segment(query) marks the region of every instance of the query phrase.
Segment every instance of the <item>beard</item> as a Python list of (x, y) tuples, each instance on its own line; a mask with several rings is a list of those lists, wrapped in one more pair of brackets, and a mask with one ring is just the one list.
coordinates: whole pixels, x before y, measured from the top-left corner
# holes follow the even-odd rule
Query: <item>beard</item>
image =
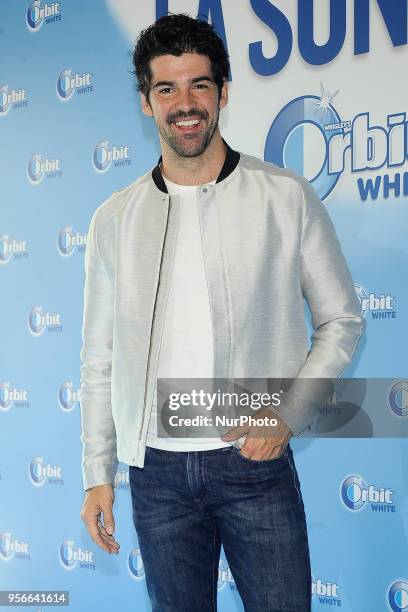
[[(200, 155), (206, 150), (210, 143), (217, 128), (219, 119), (219, 112), (214, 116), (213, 121), (208, 123), (209, 116), (207, 111), (200, 111), (197, 109), (193, 109), (187, 113), (179, 112), (168, 116), (166, 124), (157, 124), (158, 130), (162, 138), (171, 148), (176, 154), (182, 157), (195, 157)], [(191, 117), (198, 117), (206, 122), (203, 128), (200, 132), (192, 134), (176, 134), (171, 130), (171, 125), (177, 121), (182, 120), (187, 120)]]

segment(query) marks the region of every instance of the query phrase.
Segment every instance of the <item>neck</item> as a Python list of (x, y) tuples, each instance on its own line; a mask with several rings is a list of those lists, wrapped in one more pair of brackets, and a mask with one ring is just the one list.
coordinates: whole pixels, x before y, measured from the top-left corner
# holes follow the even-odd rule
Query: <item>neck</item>
[(177, 184), (184, 185), (200, 185), (217, 179), (226, 157), (226, 147), (217, 128), (210, 143), (203, 153), (195, 157), (184, 157), (179, 155), (163, 141), (161, 141), (162, 155), (162, 174), (171, 181)]

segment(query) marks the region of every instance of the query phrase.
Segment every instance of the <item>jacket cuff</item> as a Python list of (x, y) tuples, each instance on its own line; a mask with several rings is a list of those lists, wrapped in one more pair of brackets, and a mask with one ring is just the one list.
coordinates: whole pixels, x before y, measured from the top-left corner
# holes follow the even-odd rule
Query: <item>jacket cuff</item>
[(110, 463), (101, 463), (101, 462), (90, 464), (83, 466), (83, 482), (84, 492), (93, 487), (105, 484), (110, 484), (115, 487), (116, 474), (119, 462), (115, 456)]

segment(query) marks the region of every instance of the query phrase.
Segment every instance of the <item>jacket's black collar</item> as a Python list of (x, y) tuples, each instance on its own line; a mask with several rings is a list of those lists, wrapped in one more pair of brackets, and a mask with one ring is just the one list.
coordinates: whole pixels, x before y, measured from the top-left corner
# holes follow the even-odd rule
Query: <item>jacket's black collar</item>
[[(227, 150), (225, 161), (217, 178), (216, 183), (218, 183), (227, 178), (236, 167), (240, 159), (240, 154), (229, 146), (223, 138), (224, 145), (225, 143)], [(168, 193), (167, 187), (162, 175), (160, 167), (162, 160), (162, 155), (160, 157), (157, 164), (152, 171), (152, 177), (155, 184), (159, 190), (165, 193)]]

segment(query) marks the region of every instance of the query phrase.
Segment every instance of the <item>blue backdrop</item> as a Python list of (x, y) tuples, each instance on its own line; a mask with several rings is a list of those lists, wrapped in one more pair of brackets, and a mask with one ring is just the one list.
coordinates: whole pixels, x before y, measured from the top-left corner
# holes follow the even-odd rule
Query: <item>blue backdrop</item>
[[(220, 127), (232, 147), (293, 168), (310, 179), (329, 209), (351, 270), (367, 324), (367, 333), (348, 376), (390, 378), (389, 394), (384, 396), (384, 407), (402, 421), (408, 417), (407, 400), (408, 383), (393, 385), (407, 375), (407, 245), (408, 197), (406, 94), (407, 27), (406, 0), (389, 3), (372, 0), (316, 2), (322, 15), (314, 20), (318, 41), (313, 41), (313, 2), (228, 1), (70, 1), (56, 2), (9, 0), (0, 6), (0, 281), (0, 590), (69, 590), (72, 611), (150, 610), (137, 538), (133, 528), (127, 466), (120, 464), (117, 476), (115, 512), (119, 556), (109, 556), (94, 544), (79, 517), (83, 499), (80, 434), (79, 377), (86, 235), (92, 212), (114, 191), (125, 186), (154, 165), (160, 153), (153, 122), (142, 115), (131, 72), (131, 44), (140, 29), (168, 10), (200, 13), (214, 22), (229, 48), (231, 59), (231, 100)], [(313, 611), (335, 606), (350, 611), (408, 610), (408, 475), (406, 438), (298, 439), (292, 441), (302, 485), (310, 537), (313, 578)], [(219, 574), (219, 607), (223, 612), (243, 609), (222, 551)], [(178, 579), (176, 566), (168, 570)], [(26, 610), (44, 610), (39, 604)]]

